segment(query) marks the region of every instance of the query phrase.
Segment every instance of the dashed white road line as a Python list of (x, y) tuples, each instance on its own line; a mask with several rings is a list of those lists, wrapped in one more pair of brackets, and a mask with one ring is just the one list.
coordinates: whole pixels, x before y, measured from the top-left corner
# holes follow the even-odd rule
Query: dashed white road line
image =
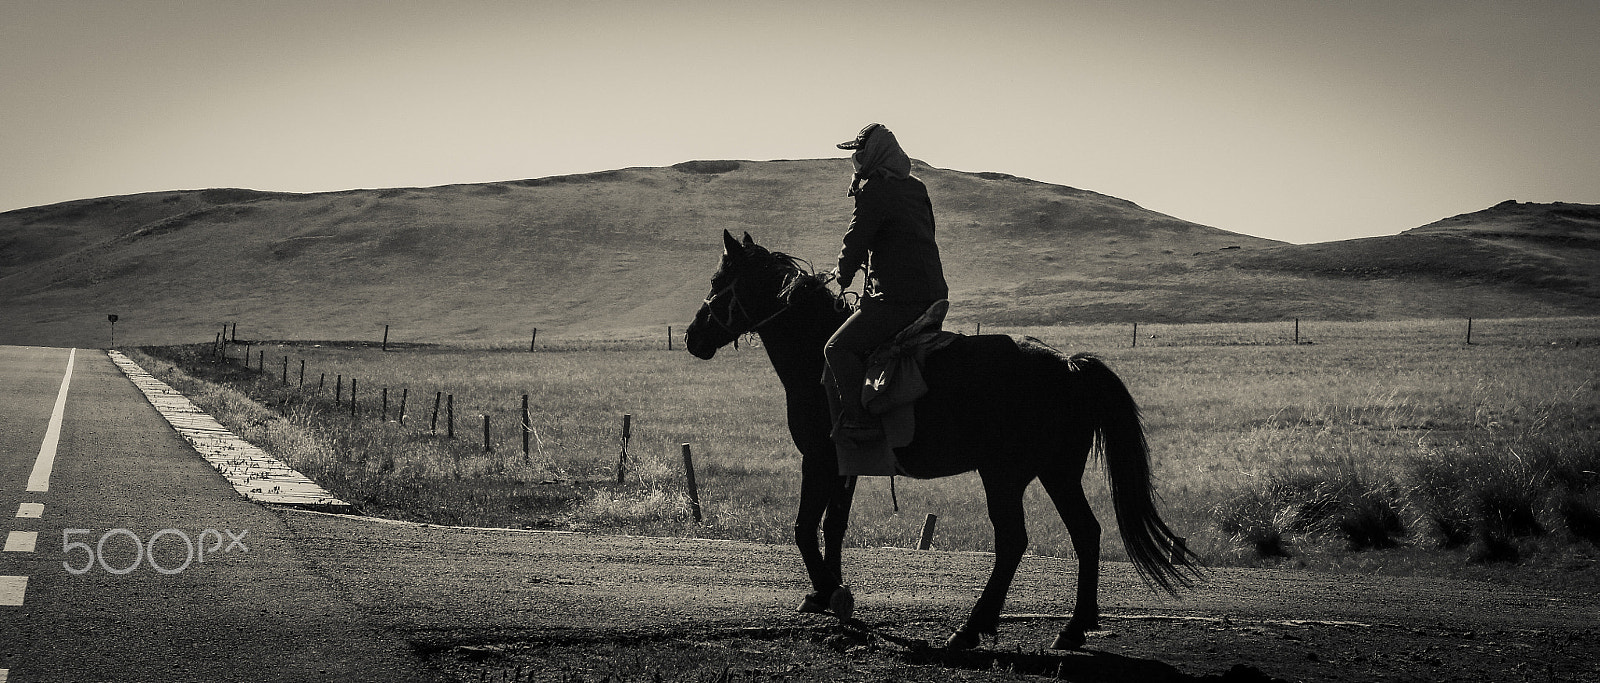
[(59, 442), (66, 401), (73, 372), (75, 357), (75, 348), (69, 354), (66, 370), (48, 424), (46, 434), (28, 481), (26, 492), (47, 492)]
[(44, 507), (43, 503), (21, 503), (15, 516), (17, 518), (41, 518), (43, 513)]
[(0, 606), (20, 606), (24, 604), (24, 596), (28, 580), (28, 576), (0, 576)]
[(33, 552), (36, 546), (38, 531), (10, 531), (7, 536), (2, 552)]

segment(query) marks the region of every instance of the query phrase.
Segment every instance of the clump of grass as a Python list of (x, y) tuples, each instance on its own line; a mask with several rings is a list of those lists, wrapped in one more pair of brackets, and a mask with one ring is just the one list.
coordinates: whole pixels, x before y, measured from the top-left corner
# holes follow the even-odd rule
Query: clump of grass
[(1243, 545), (1253, 548), (1257, 558), (1289, 557), (1285, 540), (1296, 535), (1312, 538), (1341, 538), (1353, 550), (1393, 548), (1407, 529), (1400, 515), (1401, 504), (1396, 487), (1374, 475), (1370, 468), (1350, 458), (1329, 461), (1319, 461), (1306, 466), (1287, 465), (1238, 491), (1215, 511), (1219, 528)]
[(1216, 513), (1218, 525), (1222, 532), (1229, 535), (1233, 541), (1250, 549), (1258, 559), (1290, 557), (1290, 553), (1285, 546), (1289, 514), (1268, 488), (1251, 488), (1235, 494), (1233, 498), (1218, 507)]

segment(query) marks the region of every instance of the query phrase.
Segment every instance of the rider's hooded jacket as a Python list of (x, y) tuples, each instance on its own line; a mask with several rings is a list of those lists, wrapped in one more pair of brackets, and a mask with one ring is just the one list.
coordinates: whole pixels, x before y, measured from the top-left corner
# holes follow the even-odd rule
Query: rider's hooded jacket
[(880, 124), (870, 124), (855, 139), (839, 144), (840, 149), (855, 149), (852, 160), (856, 170), (850, 193), (856, 200), (851, 222), (844, 236), (838, 264), (841, 277), (849, 278), (864, 265), (867, 269), (871, 295), (884, 303), (925, 305), (949, 297), (935, 236), (935, 222), (927, 187), (911, 174), (911, 162), (892, 132)]

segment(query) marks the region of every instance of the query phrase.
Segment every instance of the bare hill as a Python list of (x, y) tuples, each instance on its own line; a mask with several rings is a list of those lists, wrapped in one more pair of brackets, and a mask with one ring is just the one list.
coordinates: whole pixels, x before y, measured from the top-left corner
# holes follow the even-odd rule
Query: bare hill
[[(720, 250), (720, 230), (748, 231), (761, 243), (829, 266), (850, 211), (847, 160), (708, 161), (497, 183), (298, 194), (226, 189), (163, 192), (77, 201), (0, 213), (0, 343), (102, 345), (110, 343), (106, 314), (119, 314), (118, 342), (155, 343), (208, 339), (227, 321), (240, 322), (240, 337), (286, 339), (375, 338), (388, 323), (404, 341), (515, 341), (539, 327), (542, 335), (618, 336), (687, 323), (704, 294)], [(939, 169), (916, 163), (933, 196), (958, 325), (1117, 321), (1263, 320), (1294, 316), (1329, 319), (1591, 313), (1596, 311), (1595, 269), (1574, 270), (1595, 257), (1592, 206), (1554, 205), (1579, 217), (1567, 244), (1548, 237), (1491, 236), (1477, 223), (1437, 224), (1383, 240), (1411, 240), (1413, 262), (1372, 270), (1344, 270), (1390, 249), (1328, 245), (1289, 245), (1190, 223), (1102, 194), (1004, 175)], [(1497, 277), (1474, 265), (1488, 259), (1527, 265), (1516, 277)], [(1451, 239), (1471, 241), (1473, 249), (1437, 249)], [(1552, 231), (1536, 215), (1522, 232)], [(1527, 260), (1533, 242), (1552, 260)]]

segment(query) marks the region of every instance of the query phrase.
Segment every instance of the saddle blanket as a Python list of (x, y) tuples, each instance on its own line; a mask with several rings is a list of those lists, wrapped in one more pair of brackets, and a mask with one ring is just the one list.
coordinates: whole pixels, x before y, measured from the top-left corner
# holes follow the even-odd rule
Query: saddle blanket
[(949, 303), (942, 301), (930, 308), (927, 313), (869, 356), (865, 381), (862, 388), (862, 403), (869, 413), (879, 418), (883, 428), (879, 437), (859, 440), (835, 438), (841, 476), (890, 476), (900, 473), (894, 449), (908, 445), (915, 435), (915, 402), (929, 391), (921, 370), (927, 355), (950, 345), (962, 335), (939, 330)]

